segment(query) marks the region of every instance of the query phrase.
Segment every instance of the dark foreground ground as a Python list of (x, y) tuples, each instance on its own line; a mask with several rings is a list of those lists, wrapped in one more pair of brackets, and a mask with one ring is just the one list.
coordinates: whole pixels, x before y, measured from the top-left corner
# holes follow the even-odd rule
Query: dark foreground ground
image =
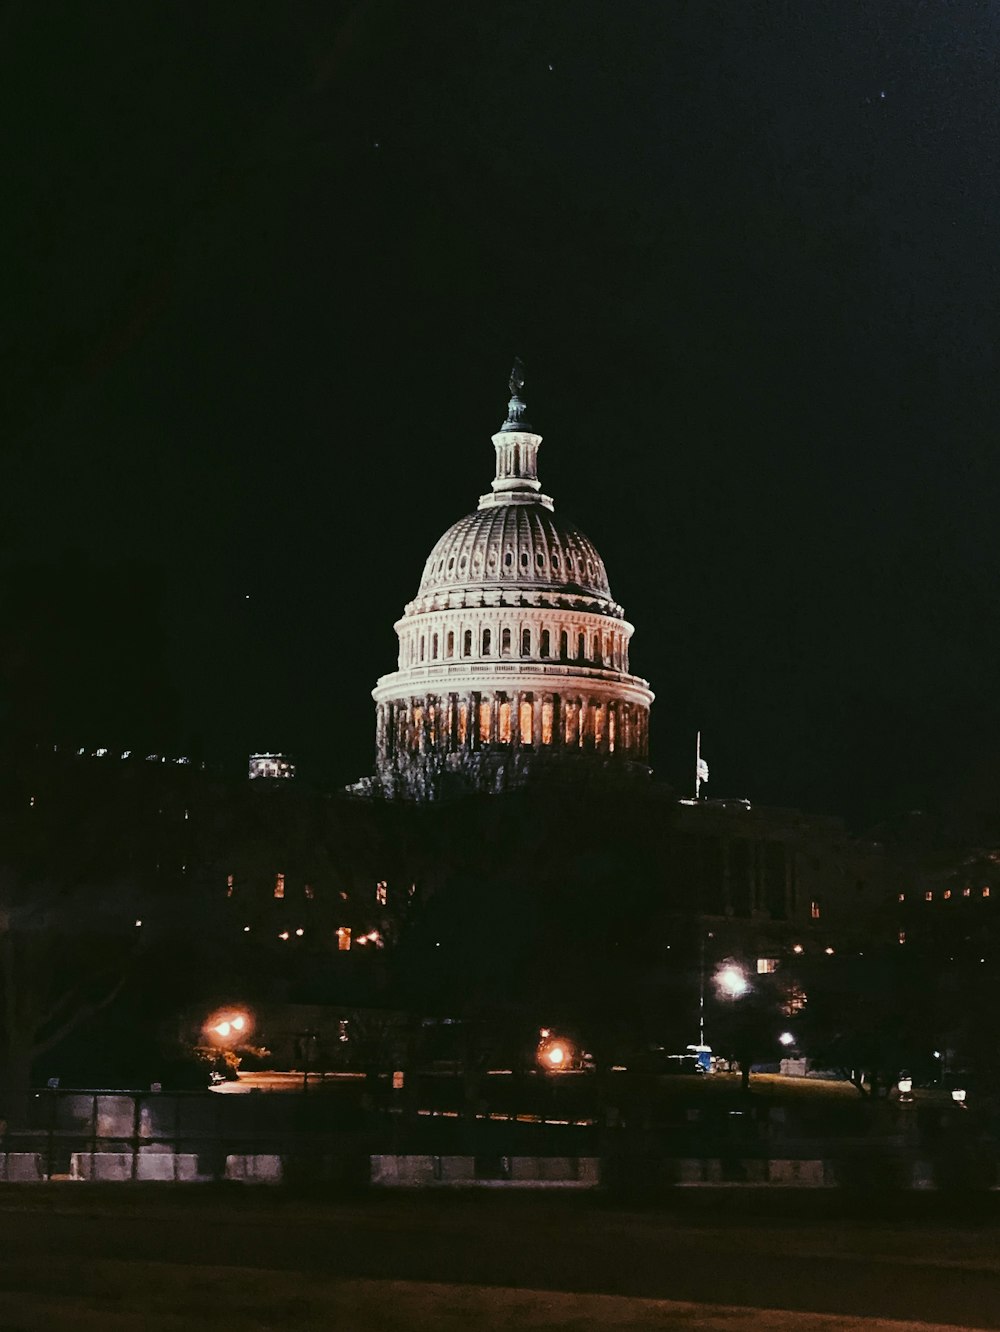
[(577, 1195), (384, 1195), (332, 1204), (279, 1191), (62, 1186), (0, 1191), (0, 1330), (59, 1328), (71, 1331), (327, 1328), (405, 1332), (409, 1329), (620, 1329), (836, 1329), (936, 1325), (1000, 1329), (1000, 1214), (992, 1199), (886, 1203), (837, 1195), (753, 1196), (696, 1192), (664, 1208), (636, 1210)]

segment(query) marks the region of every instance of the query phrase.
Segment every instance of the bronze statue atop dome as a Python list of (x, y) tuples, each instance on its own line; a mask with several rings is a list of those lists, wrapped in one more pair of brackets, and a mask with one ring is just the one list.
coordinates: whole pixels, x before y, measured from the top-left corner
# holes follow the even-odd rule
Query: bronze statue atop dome
[(509, 390), (512, 397), (520, 397), (520, 392), (524, 387), (525, 381), (524, 368), (523, 363), (519, 357), (515, 357), (509, 380)]

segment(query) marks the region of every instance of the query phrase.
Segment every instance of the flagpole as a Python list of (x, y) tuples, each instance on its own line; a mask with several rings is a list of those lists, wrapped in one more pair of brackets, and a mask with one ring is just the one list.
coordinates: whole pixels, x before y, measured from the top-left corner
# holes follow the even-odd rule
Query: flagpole
[(695, 790), (694, 797), (696, 801), (700, 798), (700, 776), (701, 768), (700, 739), (701, 735), (700, 730), (697, 732), (696, 747), (696, 769)]

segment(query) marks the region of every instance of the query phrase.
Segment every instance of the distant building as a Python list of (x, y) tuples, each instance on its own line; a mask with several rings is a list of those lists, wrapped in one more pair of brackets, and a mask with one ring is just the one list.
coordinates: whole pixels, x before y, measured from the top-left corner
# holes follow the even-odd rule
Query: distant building
[(295, 777), (295, 765), (286, 755), (275, 753), (259, 753), (250, 755), (249, 762), (249, 776), (251, 780), (260, 778), (273, 779), (290, 779)]
[(629, 644), (634, 629), (612, 597), (603, 561), (591, 541), (570, 521), (554, 517), (554, 501), (540, 492), (536, 463), (541, 437), (529, 426), (522, 398), (523, 370), (517, 361), (510, 382), (511, 397), (505, 422), (493, 437), (497, 470), (490, 492), (480, 498), (478, 509), (451, 526), (430, 552), (417, 593), (395, 626), (399, 639), (398, 669), (380, 679), (373, 693), (377, 714), (377, 775), (357, 789), (419, 801), (468, 792), (496, 793), (519, 785), (540, 770), (648, 778), (648, 720), (653, 696), (646, 681), (630, 673)]

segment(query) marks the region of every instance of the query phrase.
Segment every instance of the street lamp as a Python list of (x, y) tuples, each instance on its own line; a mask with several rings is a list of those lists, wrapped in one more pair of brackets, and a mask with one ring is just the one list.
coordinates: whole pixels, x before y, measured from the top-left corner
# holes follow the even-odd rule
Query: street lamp
[(795, 1038), (793, 1033), (786, 1031), (779, 1035), (778, 1039), (780, 1044), (785, 1047), (788, 1047), (794, 1044)]

